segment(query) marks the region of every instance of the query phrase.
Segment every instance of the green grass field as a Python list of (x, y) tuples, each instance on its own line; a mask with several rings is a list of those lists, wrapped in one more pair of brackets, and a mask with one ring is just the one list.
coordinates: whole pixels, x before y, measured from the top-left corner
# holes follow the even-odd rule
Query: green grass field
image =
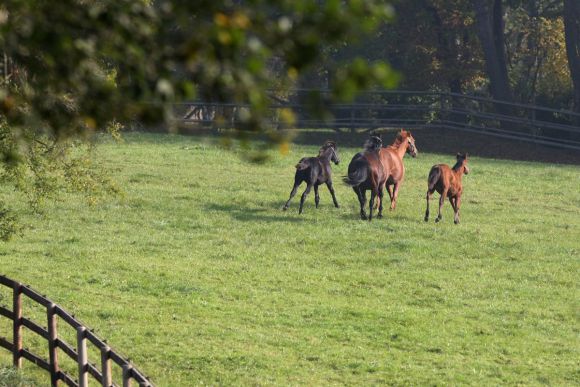
[[(159, 386), (217, 385), (424, 385), (461, 384), (579, 385), (580, 381), (578, 277), (580, 262), (580, 167), (471, 158), (471, 173), (465, 177), (461, 225), (454, 225), (452, 209), (446, 201), (442, 223), (424, 222), (426, 178), (432, 164), (453, 161), (453, 155), (421, 154), (421, 138), (416, 138), (420, 156), (406, 159), (407, 177), (400, 194), (397, 210), (371, 223), (359, 220), (358, 203), (352, 190), (339, 182), (356, 148), (339, 148), (342, 163), (333, 169), (340, 209), (334, 209), (327, 189), (321, 186), (321, 207), (315, 210), (313, 192), (301, 217), (297, 213), (299, 194), (287, 213), (280, 211), (290, 192), (296, 160), (317, 152), (317, 146), (294, 146), (287, 157), (273, 152), (274, 160), (264, 165), (248, 164), (234, 151), (225, 151), (206, 138), (128, 133), (123, 143), (104, 142), (98, 156), (125, 192), (125, 197), (89, 207), (75, 195), (63, 194), (62, 201), (48, 206), (45, 216), (34, 215), (21, 208), (25, 223), (32, 226), (22, 236), (0, 246), (0, 272), (30, 285), (71, 312), (132, 361)], [(10, 365), (10, 354), (0, 348), (0, 365)], [(10, 337), (10, 326), (0, 319), (0, 335)], [(44, 375), (25, 362), (25, 371), (37, 378)], [(5, 187), (2, 194), (7, 201), (16, 194)], [(0, 293), (0, 303), (8, 304), (8, 293)], [(39, 379), (48, 386), (49, 378)]]

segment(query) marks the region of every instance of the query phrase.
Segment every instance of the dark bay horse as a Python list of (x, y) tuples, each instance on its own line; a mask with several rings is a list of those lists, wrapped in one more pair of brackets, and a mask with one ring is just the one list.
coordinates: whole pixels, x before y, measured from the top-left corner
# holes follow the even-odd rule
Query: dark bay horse
[[(359, 200), (360, 206), (360, 215), (362, 220), (367, 219), (365, 211), (366, 194), (366, 190), (371, 190), (371, 195), (369, 206), (369, 215), (368, 219), (372, 220), (373, 206), (377, 196), (379, 200), (378, 217), (382, 217), (383, 204), (382, 200), (385, 187), (387, 187), (391, 200), (391, 208), (394, 208), (400, 185), (404, 178), (405, 169), (402, 161), (405, 153), (409, 153), (412, 157), (416, 157), (417, 153), (415, 141), (410, 132), (402, 130), (398, 134), (393, 144), (387, 147), (376, 147), (372, 149), (368, 149), (354, 156), (348, 168), (348, 176), (344, 178), (345, 182), (352, 187)], [(387, 184), (395, 186), (392, 192)]]
[(306, 182), (307, 186), (301, 197), (299, 211), (300, 215), (303, 210), (303, 204), (312, 187), (314, 187), (315, 195), (315, 202), (316, 208), (318, 208), (320, 197), (319, 199), (318, 185), (325, 183), (332, 196), (335, 207), (339, 208), (332, 182), (332, 175), (330, 163), (331, 161), (338, 165), (340, 161), (338, 154), (336, 143), (332, 141), (326, 141), (324, 145), (320, 148), (319, 153), (317, 157), (307, 157), (300, 160), (296, 166), (296, 170), (294, 184), (288, 200), (282, 210), (287, 210), (292, 199), (295, 195), (299, 186), (302, 182)]
[(434, 165), (431, 169), (428, 178), (428, 188), (426, 196), (427, 205), (424, 220), (428, 222), (429, 216), (429, 201), (432, 194), (436, 191), (440, 194), (439, 207), (438, 215), (435, 221), (439, 222), (442, 217), (441, 212), (444, 201), (447, 196), (454, 210), (454, 223), (459, 224), (459, 210), (461, 202), (461, 196), (463, 191), (462, 182), (462, 175), (470, 173), (467, 165), (468, 159), (467, 153), (463, 154), (457, 152), (456, 159), (456, 164), (451, 168), (445, 164)]

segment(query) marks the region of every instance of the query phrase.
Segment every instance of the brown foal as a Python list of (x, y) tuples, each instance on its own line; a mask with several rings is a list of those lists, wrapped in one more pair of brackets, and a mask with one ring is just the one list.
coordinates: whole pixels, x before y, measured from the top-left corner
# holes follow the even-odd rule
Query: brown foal
[(456, 157), (457, 161), (455, 165), (451, 168), (445, 164), (441, 164), (435, 165), (431, 168), (428, 179), (428, 188), (426, 196), (427, 205), (424, 220), (428, 222), (429, 216), (429, 199), (435, 190), (440, 194), (438, 215), (435, 221), (438, 222), (442, 219), (441, 211), (445, 198), (448, 197), (454, 211), (454, 223), (459, 224), (459, 210), (461, 202), (461, 196), (463, 191), (462, 182), (462, 175), (470, 173), (467, 165), (468, 159), (467, 153), (464, 154), (458, 153)]

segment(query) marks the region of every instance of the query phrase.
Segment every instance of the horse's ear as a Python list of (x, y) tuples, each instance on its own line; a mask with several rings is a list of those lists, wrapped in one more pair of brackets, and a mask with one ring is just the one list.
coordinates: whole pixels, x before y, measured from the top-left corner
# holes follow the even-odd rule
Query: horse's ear
[(327, 140), (325, 144), (325, 146), (329, 146), (334, 148), (336, 149), (337, 145), (336, 147), (336, 143), (335, 141)]
[(458, 159), (462, 157), (462, 156), (461, 152), (457, 152), (456, 157)]

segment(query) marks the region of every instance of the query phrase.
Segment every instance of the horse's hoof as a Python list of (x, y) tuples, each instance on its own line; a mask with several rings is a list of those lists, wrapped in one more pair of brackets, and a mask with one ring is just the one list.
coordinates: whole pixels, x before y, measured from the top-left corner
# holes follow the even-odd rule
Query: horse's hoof
[(454, 224), (459, 224), (460, 223), (459, 220), (454, 220)]
[(288, 208), (289, 207), (285, 206), (281, 209), (284, 211), (286, 211)]
[(367, 216), (365, 214), (361, 214), (361, 220), (367, 220)]
[(424, 221), (427, 222), (428, 222), (429, 218), (426, 216), (425, 218), (424, 216)]
[(339, 208), (341, 207), (337, 204), (336, 203), (335, 208)]
[(435, 219), (436, 224), (437, 223), (442, 219), (438, 217), (438, 218)]
[(383, 216), (384, 215), (381, 214), (377, 215), (377, 218), (383, 218)]

